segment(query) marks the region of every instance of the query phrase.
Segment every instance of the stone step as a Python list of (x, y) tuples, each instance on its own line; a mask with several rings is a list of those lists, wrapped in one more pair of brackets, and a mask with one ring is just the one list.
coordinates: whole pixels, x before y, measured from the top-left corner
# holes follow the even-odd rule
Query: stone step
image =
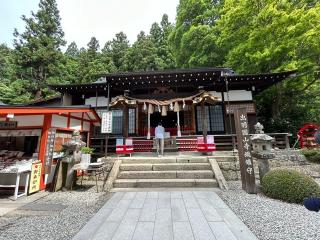
[(208, 158), (213, 158), (217, 160), (218, 162), (231, 161), (229, 160), (233, 161), (237, 158), (233, 156), (210, 156), (206, 157), (200, 156), (194, 156), (190, 157), (184, 156), (186, 157), (143, 157), (121, 158), (123, 164), (140, 164), (144, 163), (148, 164), (165, 163), (208, 163)]
[(122, 164), (134, 164), (145, 163), (149, 164), (158, 163), (176, 163), (176, 158), (144, 158), (142, 157), (138, 159), (136, 158), (129, 159), (127, 158), (121, 158), (122, 162)]
[(115, 188), (149, 188), (170, 187), (218, 187), (218, 184), (216, 180), (212, 179), (116, 179), (113, 184), (114, 189)]
[(141, 157), (142, 158), (134, 158), (130, 159), (126, 158), (127, 159), (122, 159), (122, 163), (127, 164), (146, 163), (150, 164), (163, 163), (207, 163), (208, 161), (209, 160), (205, 157), (180, 158), (172, 157), (149, 158), (145, 158)]
[(118, 177), (118, 179), (177, 179), (213, 179), (214, 175), (212, 171), (208, 170), (192, 170), (188, 171), (123, 171), (119, 172)]
[(142, 164), (138, 163), (140, 164), (121, 164), (120, 167), (120, 171), (164, 171), (173, 170), (171, 171), (178, 170), (211, 170), (211, 166), (210, 163), (166, 163), (146, 164)]

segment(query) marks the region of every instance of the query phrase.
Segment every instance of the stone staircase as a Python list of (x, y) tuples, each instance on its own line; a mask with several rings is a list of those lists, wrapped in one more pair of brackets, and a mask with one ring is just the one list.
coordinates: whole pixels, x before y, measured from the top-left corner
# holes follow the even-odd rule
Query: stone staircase
[(218, 187), (218, 184), (216, 180), (210, 163), (207, 157), (190, 156), (188, 157), (164, 157), (160, 158), (154, 157), (141, 157), (121, 158), (122, 162), (121, 162), (117, 176), (113, 183), (113, 188), (151, 188), (174, 187), (199, 187), (203, 188), (208, 187)]

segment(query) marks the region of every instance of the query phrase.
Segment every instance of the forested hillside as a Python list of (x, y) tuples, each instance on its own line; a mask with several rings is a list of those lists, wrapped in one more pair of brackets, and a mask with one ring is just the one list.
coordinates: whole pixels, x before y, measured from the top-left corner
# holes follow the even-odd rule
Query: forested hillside
[[(26, 29), (22, 32), (13, 32), (14, 45), (12, 49), (4, 44), (0, 44), (0, 101), (9, 104), (23, 103), (53, 95), (46, 86), (51, 83), (82, 83), (95, 81), (99, 73), (108, 72), (141, 71), (180, 68), (225, 66), (232, 67), (237, 73), (252, 73), (271, 72), (298, 69), (297, 77), (277, 85), (256, 96), (259, 118), (268, 131), (295, 131), (304, 122), (320, 122), (320, 3), (316, 0), (224, 0), (180, 0), (175, 23), (170, 23), (165, 13), (158, 23), (153, 23), (148, 33), (142, 32), (138, 33), (136, 41), (130, 44), (125, 33), (119, 32), (108, 42), (102, 43), (93, 36), (88, 42), (86, 48), (79, 48), (75, 42), (65, 43), (63, 30), (60, 24), (60, 16), (55, 0), (40, 0), (38, 12), (22, 17)], [(63, 46), (66, 51), (62, 51)]]

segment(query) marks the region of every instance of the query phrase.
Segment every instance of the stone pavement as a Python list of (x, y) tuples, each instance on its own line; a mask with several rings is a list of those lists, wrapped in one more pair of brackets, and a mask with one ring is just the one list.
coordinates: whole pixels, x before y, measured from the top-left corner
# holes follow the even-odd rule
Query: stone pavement
[(14, 201), (12, 198), (12, 196), (9, 197), (5, 195), (0, 195), (0, 217), (5, 215), (10, 212), (24, 206), (28, 204), (46, 196), (49, 195), (49, 192), (44, 191), (40, 191), (29, 196), (23, 196)]
[(80, 231), (73, 239), (76, 240), (86, 240), (91, 239), (98, 240), (150, 240), (187, 240), (191, 239), (200, 240), (258, 240), (244, 224), (220, 198), (215, 192), (209, 191), (164, 191), (162, 192), (117, 192), (112, 197), (100, 210)]

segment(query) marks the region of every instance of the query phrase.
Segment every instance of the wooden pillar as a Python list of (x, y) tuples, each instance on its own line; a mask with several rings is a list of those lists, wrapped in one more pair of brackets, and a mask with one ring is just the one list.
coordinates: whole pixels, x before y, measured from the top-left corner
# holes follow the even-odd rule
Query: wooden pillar
[[(223, 119), (224, 126), (224, 130), (225, 134), (227, 132), (226, 127), (227, 127), (227, 123), (226, 120), (227, 122), (226, 115), (226, 108), (225, 103), (224, 92), (221, 92), (222, 102)], [(231, 127), (230, 125), (229, 129)]]
[(180, 122), (180, 111), (177, 111), (177, 136), (180, 137), (181, 137), (181, 133)]
[(51, 126), (52, 115), (50, 114), (45, 114), (44, 116), (44, 120), (41, 137), (40, 140), (39, 159), (41, 161), (42, 165), (40, 183), (40, 190), (46, 189), (45, 188), (45, 181), (44, 183), (45, 177), (45, 167), (47, 142), (48, 138), (48, 133)]
[[(107, 87), (107, 111), (110, 111), (110, 84), (108, 84)], [(104, 151), (105, 153), (105, 157), (107, 157), (108, 151), (109, 134), (110, 133), (106, 133), (105, 138), (105, 147)], [(102, 145), (101, 152), (103, 148), (103, 140), (102, 142)]]
[(150, 127), (150, 114), (152, 114), (148, 111), (147, 115), (148, 119), (147, 134), (147, 139), (150, 139), (151, 138)]
[(137, 103), (137, 106), (135, 110), (136, 111), (135, 114), (135, 131), (136, 135), (139, 135), (139, 113), (140, 115), (139, 110), (139, 106)]
[(204, 143), (208, 142), (207, 141), (207, 122), (205, 116), (205, 103), (203, 100), (201, 103), (201, 107), (202, 123), (202, 129), (203, 131)]
[(191, 132), (192, 134), (196, 134), (196, 119), (195, 110), (196, 106), (192, 104), (191, 105), (192, 121), (192, 127), (191, 125), (192, 129)]
[(129, 126), (129, 109), (127, 105), (124, 105), (123, 110), (123, 137), (126, 138), (128, 137), (129, 129), (128, 130)]

